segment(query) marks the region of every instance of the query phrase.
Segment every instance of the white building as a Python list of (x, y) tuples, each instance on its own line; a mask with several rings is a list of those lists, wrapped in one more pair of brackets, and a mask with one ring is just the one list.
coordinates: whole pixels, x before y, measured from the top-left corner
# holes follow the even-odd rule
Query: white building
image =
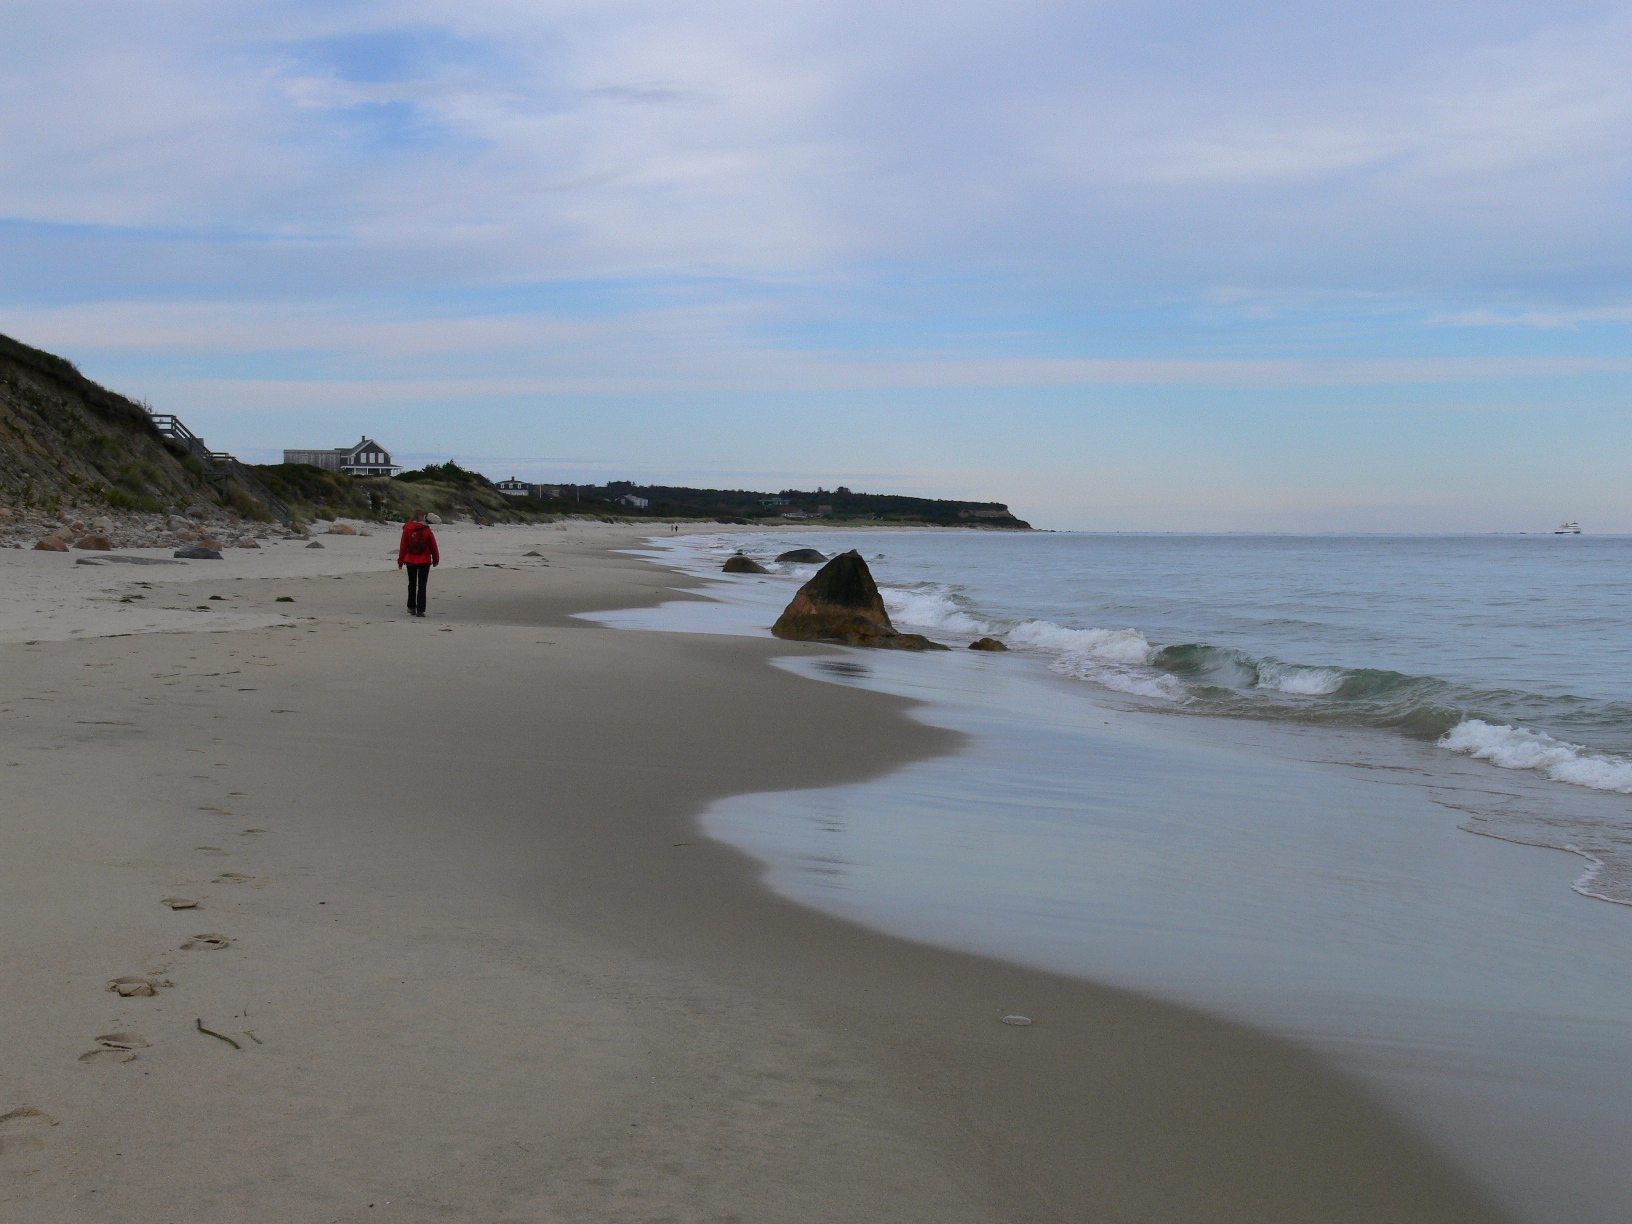
[(286, 464), (307, 464), (327, 470), (362, 476), (395, 476), (400, 469), (392, 461), (390, 454), (376, 441), (365, 436), (356, 444), (350, 447), (325, 450), (285, 449), (282, 460)]
[(496, 482), (495, 489), (506, 495), (516, 497), (528, 497), (534, 494), (536, 486), (513, 477), (507, 480)]
[(634, 508), (644, 509), (649, 507), (649, 500), (630, 493), (622, 496), (617, 499), (617, 503)]

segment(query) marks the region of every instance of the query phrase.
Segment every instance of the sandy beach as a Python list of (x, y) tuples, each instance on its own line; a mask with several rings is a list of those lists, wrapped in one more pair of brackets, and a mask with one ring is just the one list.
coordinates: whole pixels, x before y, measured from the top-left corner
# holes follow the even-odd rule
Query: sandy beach
[(831, 648), (721, 636), (616, 632), (571, 614), (676, 599), (677, 575), (619, 552), (638, 530), (591, 526), (445, 529), (426, 621), (406, 618), (391, 533), (284, 544), (179, 567), (0, 552), (0, 886), (8, 986), (0, 1012), (0, 1204), (8, 1221), (714, 1220), (1089, 1221), (1490, 1221), (1501, 1216), (1387, 1115), (1292, 1044), (1136, 994), (888, 937), (779, 899), (758, 884), (759, 864), (697, 833), (696, 814), (720, 796), (855, 781), (959, 748), (957, 736), (912, 720), (908, 701), (797, 677), (766, 660)]

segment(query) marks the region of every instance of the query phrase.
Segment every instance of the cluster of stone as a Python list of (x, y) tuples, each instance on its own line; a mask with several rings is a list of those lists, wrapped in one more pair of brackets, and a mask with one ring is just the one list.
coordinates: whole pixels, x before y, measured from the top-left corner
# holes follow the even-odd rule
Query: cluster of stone
[(249, 523), (229, 511), (199, 505), (157, 514), (133, 512), (87, 511), (75, 508), (60, 513), (30, 508), (0, 508), (0, 547), (49, 551), (169, 548), (196, 546), (219, 548), (226, 546), (255, 548), (272, 534), (266, 525)]

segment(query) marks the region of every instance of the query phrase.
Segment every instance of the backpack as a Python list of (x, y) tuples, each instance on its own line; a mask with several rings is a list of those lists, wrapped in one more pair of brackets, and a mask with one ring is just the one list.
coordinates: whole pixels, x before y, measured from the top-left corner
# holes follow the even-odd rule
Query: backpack
[(411, 556), (423, 556), (430, 552), (429, 542), (430, 534), (429, 530), (425, 525), (416, 523), (409, 531), (407, 543), (407, 553)]

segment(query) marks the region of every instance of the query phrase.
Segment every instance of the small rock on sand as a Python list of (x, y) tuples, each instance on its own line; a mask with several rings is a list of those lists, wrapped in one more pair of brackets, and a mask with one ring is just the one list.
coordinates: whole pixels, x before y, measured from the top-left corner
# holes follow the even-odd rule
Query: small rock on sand
[(237, 547), (243, 549), (259, 549), (261, 546), (254, 538), (246, 537), (237, 542)]
[(73, 547), (82, 550), (108, 551), (112, 549), (112, 541), (105, 535), (94, 534), (84, 536), (77, 540)]
[(35, 550), (44, 551), (68, 552), (69, 547), (65, 541), (55, 536), (46, 536), (38, 541), (34, 547)]
[(347, 524), (336, 522), (330, 525), (328, 532), (331, 535), (358, 535), (357, 529)]
[(214, 559), (219, 560), (223, 559), (222, 554), (216, 549), (200, 545), (196, 545), (176, 550), (172, 555), (177, 559)]
[(309, 549), (321, 549), (325, 547), (321, 542), (314, 540), (305, 545)]
[(434, 525), (441, 524), (443, 521), (440, 516), (431, 511), (424, 516), (423, 521), (429, 524)]
[(107, 991), (116, 993), (123, 997), (151, 997), (157, 994), (158, 989), (172, 985), (168, 980), (138, 975), (127, 975), (111, 979), (106, 986)]

